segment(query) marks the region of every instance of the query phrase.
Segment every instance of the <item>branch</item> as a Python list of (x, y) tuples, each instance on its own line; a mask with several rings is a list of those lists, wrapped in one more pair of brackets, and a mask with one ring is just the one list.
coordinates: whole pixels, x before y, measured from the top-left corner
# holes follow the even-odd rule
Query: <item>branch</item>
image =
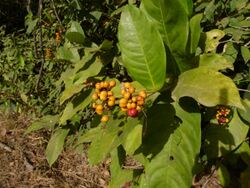
[(52, 2), (53, 9), (56, 17), (60, 25), (63, 30), (64, 32), (65, 30), (65, 29), (58, 15), (54, 1), (55, 0), (51, 0)]
[(41, 66), (39, 71), (38, 80), (37, 78), (36, 89), (35, 87), (36, 91), (37, 91), (41, 76), (43, 68), (45, 61), (45, 59), (43, 47), (42, 29), (42, 8), (43, 0), (39, 0), (38, 14), (39, 18), (39, 42), (41, 54)]

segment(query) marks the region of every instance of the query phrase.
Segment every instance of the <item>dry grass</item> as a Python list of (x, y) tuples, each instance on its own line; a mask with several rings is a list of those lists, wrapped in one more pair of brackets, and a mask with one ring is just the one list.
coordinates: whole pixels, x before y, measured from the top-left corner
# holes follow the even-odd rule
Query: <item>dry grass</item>
[(24, 136), (23, 133), (29, 125), (31, 121), (27, 116), (20, 114), (6, 114), (0, 113), (0, 188), (51, 188), (55, 187), (58, 188), (62, 187), (69, 188), (73, 187), (86, 188), (102, 188), (106, 187), (110, 176), (108, 168), (108, 164), (104, 163), (98, 166), (91, 167), (88, 163), (85, 153), (81, 155), (69, 150), (64, 151), (59, 159), (52, 168), (49, 167), (44, 156), (45, 147), (49, 137), (49, 133), (45, 131), (42, 131)]

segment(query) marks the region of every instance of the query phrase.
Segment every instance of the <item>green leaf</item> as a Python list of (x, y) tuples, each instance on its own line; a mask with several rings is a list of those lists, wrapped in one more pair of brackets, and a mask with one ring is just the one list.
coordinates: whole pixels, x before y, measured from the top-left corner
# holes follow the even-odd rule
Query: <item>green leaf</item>
[(121, 144), (121, 140), (119, 138), (119, 134), (118, 134), (121, 130), (123, 128), (119, 127), (121, 120), (109, 120), (107, 124), (106, 125), (107, 128), (102, 130), (103, 131), (99, 131), (95, 138), (92, 142), (89, 148), (88, 153), (89, 160), (90, 164), (94, 165), (99, 163), (104, 160), (107, 156), (113, 149), (117, 147)]
[(197, 14), (191, 18), (190, 21), (190, 53), (192, 54), (196, 52), (198, 44), (200, 39), (201, 29), (200, 23), (203, 16), (203, 14)]
[(130, 75), (133, 79), (137, 81), (147, 89), (153, 91), (160, 89), (163, 85), (165, 80), (166, 64), (166, 58), (164, 45), (160, 35), (152, 23), (148, 21), (144, 14), (140, 10), (133, 6), (127, 6), (122, 12), (120, 21), (119, 26), (118, 34), (119, 44), (122, 55), (123, 62)]
[(45, 116), (44, 116), (40, 119), (39, 120), (32, 123), (30, 127), (25, 131), (25, 135), (31, 132), (39, 130), (44, 128), (49, 129), (53, 129), (53, 127), (54, 127), (57, 122), (58, 124), (59, 116), (60, 115), (47, 115)]
[(55, 162), (62, 151), (63, 149), (65, 139), (69, 132), (69, 129), (58, 129), (52, 136), (49, 141), (45, 152), (46, 158), (50, 166)]
[(99, 126), (94, 128), (93, 128), (88, 131), (88, 132), (83, 134), (83, 135), (78, 138), (77, 145), (84, 143), (89, 143), (93, 141), (96, 137), (96, 135), (100, 134), (100, 131), (102, 131), (101, 126)]
[(218, 72), (211, 70), (207, 67), (199, 67), (185, 72), (180, 75), (177, 85), (174, 90), (172, 96), (175, 101), (182, 97), (187, 96), (194, 98), (198, 102), (203, 105), (209, 107), (215, 106), (219, 104), (229, 105), (238, 107), (244, 109), (243, 105), (242, 105), (239, 93), (234, 83), (231, 79), (224, 75)]
[(34, 29), (36, 26), (39, 20), (37, 17), (36, 19), (32, 20), (28, 21), (30, 22), (27, 21), (28, 28), (27, 28), (26, 32), (27, 34), (31, 34)]
[[(180, 70), (183, 71), (189, 68), (189, 65), (180, 60), (182, 58), (186, 56), (186, 51), (189, 35), (189, 20), (188, 15), (190, 11), (188, 11), (188, 1), (184, 0), (156, 0), (158, 1), (152, 0), (143, 0), (141, 6), (141, 8), (146, 14), (154, 23), (156, 28), (158, 29), (162, 36), (164, 42), (169, 48), (172, 54), (175, 58), (178, 64)], [(148, 31), (142, 25), (143, 32)]]
[(242, 145), (241, 145), (239, 150), (241, 151), (239, 151), (240, 153), (241, 158), (249, 167), (250, 163), (250, 151), (249, 144), (247, 142), (243, 142)]
[[(201, 139), (201, 132), (200, 123), (201, 119), (198, 107), (194, 101), (190, 102), (185, 101), (180, 104), (174, 103), (176, 114), (175, 121), (171, 124), (166, 123), (165, 126), (168, 127), (176, 127), (169, 137), (165, 144), (163, 148), (151, 161), (145, 168), (145, 175), (141, 182), (141, 188), (164, 188), (168, 187), (175, 188), (189, 188), (192, 183), (192, 171), (195, 161), (195, 159), (199, 153), (200, 149)], [(159, 113), (162, 111), (158, 111)]]
[(205, 130), (204, 132), (205, 142), (204, 147), (203, 147), (209, 159), (210, 158), (214, 158), (226, 155), (227, 154), (237, 148), (245, 139), (249, 128), (246, 124), (241, 121), (236, 110), (235, 110), (233, 118), (229, 124), (228, 128), (224, 126), (216, 125), (208, 125)]
[(77, 49), (75, 48), (69, 48), (65, 46), (64, 47), (60, 47), (57, 52), (56, 57), (57, 55), (57, 59), (61, 59), (69, 61), (74, 62), (74, 63), (80, 60), (80, 57)]
[[(64, 75), (64, 76), (68, 75), (70, 77), (68, 78), (65, 77), (65, 90), (64, 90), (60, 99), (60, 104), (62, 104), (68, 99), (74, 95), (78, 93), (85, 87), (84, 82), (85, 81), (89, 78), (95, 76), (101, 71), (102, 67), (102, 63), (98, 57), (95, 58), (90, 60), (89, 60), (81, 70), (77, 72), (77, 71), (75, 70), (80, 69), (76, 66), (74, 70), (71, 70)], [(79, 62), (84, 62), (83, 60)]]
[(245, 107), (244, 111), (243, 109), (238, 109), (239, 114), (241, 118), (242, 118), (249, 123), (250, 123), (250, 114), (249, 116), (250, 112), (250, 100), (246, 99), (243, 99), (242, 101), (244, 107)]
[(92, 89), (91, 90), (87, 90), (82, 93), (78, 96), (75, 97), (71, 102), (67, 103), (66, 107), (65, 108), (61, 117), (60, 116), (59, 124), (63, 124), (67, 122), (66, 121), (73, 117), (78, 111), (82, 110), (88, 105), (89, 105), (92, 100), (91, 96), (93, 92)]
[(126, 138), (126, 140), (124, 144), (123, 145), (126, 152), (126, 154), (131, 155), (139, 148), (142, 142), (142, 125), (139, 124), (139, 125), (134, 126), (132, 130), (129, 133)]
[(217, 174), (220, 185), (224, 186), (222, 187), (227, 187), (229, 185), (230, 181), (230, 177), (229, 173), (227, 169), (224, 165), (220, 164), (220, 165), (217, 171)]
[(228, 42), (228, 44), (227, 42), (224, 48), (224, 52), (223, 55), (226, 59), (232, 63), (234, 63), (236, 59), (238, 54), (238, 50), (237, 50), (232, 42)]
[(250, 51), (247, 47), (243, 46), (241, 46), (241, 54), (246, 64), (247, 63), (248, 63), (250, 59)]
[(202, 54), (204, 55), (200, 55), (199, 66), (206, 67), (211, 70), (219, 71), (220, 70), (227, 69), (227, 68), (232, 70), (234, 69), (233, 64), (224, 57), (222, 55), (216, 54)]
[(247, 168), (247, 169), (243, 171), (240, 175), (240, 178), (241, 188), (249, 188), (250, 186), (250, 180), (249, 182), (250, 176), (250, 167)]
[(111, 173), (111, 178), (109, 186), (109, 188), (118, 188), (123, 186), (125, 182), (128, 182), (132, 180), (133, 176), (133, 171), (131, 170), (122, 169), (121, 165), (122, 165), (120, 161), (125, 159), (125, 155), (124, 152), (122, 152), (120, 148), (115, 148), (111, 153), (111, 159), (112, 159), (110, 167)]
[(83, 30), (81, 26), (78, 22), (74, 21), (72, 21), (70, 29), (68, 29), (65, 35), (66, 38), (71, 42), (79, 43), (80, 44), (84, 43), (85, 39), (85, 35)]
[(222, 31), (217, 29), (213, 29), (213, 30), (206, 32), (205, 50), (205, 54), (206, 53), (216, 52), (216, 49), (220, 42), (220, 38), (221, 40), (225, 35), (226, 34)]

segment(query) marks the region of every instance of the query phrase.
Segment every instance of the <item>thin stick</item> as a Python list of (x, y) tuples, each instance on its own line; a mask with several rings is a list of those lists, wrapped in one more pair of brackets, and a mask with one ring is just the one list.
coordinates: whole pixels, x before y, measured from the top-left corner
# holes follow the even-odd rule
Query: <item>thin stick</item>
[(40, 53), (41, 57), (41, 63), (42, 61), (41, 66), (39, 72), (39, 73), (36, 85), (36, 91), (37, 91), (41, 76), (43, 68), (45, 61), (45, 59), (43, 47), (42, 29), (42, 8), (43, 0), (39, 0), (38, 14), (39, 18), (39, 42), (41, 54)]
[(250, 94), (250, 90), (242, 89), (238, 88), (239, 91), (249, 92)]
[(52, 0), (52, 4), (55, 15), (60, 25), (63, 30), (64, 32), (65, 30), (65, 28), (64, 28), (62, 23), (58, 15), (54, 1), (55, 0)]

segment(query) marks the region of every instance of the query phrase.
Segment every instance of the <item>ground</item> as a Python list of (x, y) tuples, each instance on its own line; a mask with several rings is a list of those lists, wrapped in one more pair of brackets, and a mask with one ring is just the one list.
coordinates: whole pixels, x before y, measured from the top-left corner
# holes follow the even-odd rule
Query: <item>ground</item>
[(69, 188), (73, 187), (86, 188), (102, 188), (107, 187), (107, 183), (109, 180), (110, 175), (108, 169), (108, 164), (104, 163), (97, 166), (89, 166), (86, 156), (86, 152), (83, 154), (77, 154), (69, 149), (63, 152), (63, 153), (55, 165), (50, 168), (44, 156), (45, 148), (49, 137), (49, 133), (45, 131), (42, 131), (24, 136), (24, 131), (30, 124), (30, 120), (27, 116), (20, 114), (10, 113), (7, 115), (0, 112), (0, 188), (48, 188), (58, 188), (62, 187)]

